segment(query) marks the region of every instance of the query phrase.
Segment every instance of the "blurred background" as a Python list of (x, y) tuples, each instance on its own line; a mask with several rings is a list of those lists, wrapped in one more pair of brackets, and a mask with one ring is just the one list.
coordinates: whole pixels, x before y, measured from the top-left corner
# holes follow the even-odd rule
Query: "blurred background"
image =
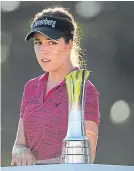
[(61, 6), (70, 10), (81, 28), (81, 44), (85, 53), (84, 59), (87, 59), (87, 68), (93, 71), (90, 77), (91, 82), (96, 86), (100, 94), (100, 100), (101, 122), (99, 132), (99, 138), (95, 163), (100, 164), (134, 165), (134, 2), (84, 1), (53, 1), (49, 2), (35, 1), (31, 2), (17, 1), (1, 1), (1, 66), (2, 70), (1, 79), (2, 86), (1, 87), (1, 104), (2, 108), (1, 123), (1, 162), (2, 166), (9, 166), (11, 159), (11, 151), (15, 139), (19, 117), (19, 109), (24, 86), (28, 80), (42, 74), (43, 72), (37, 62), (34, 52), (32, 41), (26, 42), (24, 40), (25, 36), (29, 30), (29, 21), (33, 18), (36, 13), (47, 7), (51, 7), (55, 5)]

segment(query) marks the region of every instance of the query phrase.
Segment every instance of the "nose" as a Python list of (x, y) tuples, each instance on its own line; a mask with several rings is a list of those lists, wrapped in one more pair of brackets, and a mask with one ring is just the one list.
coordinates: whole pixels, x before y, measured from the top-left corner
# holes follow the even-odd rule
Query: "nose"
[(43, 45), (41, 45), (40, 50), (41, 52), (44, 51), (42, 52), (46, 51), (46, 47)]
[(42, 45), (40, 47), (40, 51), (41, 51), (45, 52), (47, 49), (47, 41), (43, 41)]

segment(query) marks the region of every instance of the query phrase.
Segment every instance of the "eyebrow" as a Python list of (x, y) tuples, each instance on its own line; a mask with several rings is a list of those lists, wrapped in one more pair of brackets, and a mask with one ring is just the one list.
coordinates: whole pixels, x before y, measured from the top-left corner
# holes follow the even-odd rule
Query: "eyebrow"
[[(33, 39), (36, 41), (42, 41), (40, 39), (36, 38)], [(58, 40), (47, 38), (45, 39), (47, 40), (51, 40), (58, 41)]]

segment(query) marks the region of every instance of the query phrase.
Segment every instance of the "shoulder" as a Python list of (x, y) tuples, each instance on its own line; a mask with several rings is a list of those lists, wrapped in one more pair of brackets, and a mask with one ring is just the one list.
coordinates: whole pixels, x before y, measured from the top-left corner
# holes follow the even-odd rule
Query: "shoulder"
[(42, 79), (45, 75), (46, 74), (42, 74), (42, 75), (35, 77), (27, 81), (24, 87), (25, 88), (33, 86), (37, 86), (42, 80)]
[(33, 78), (27, 81), (27, 84), (26, 82), (25, 87), (30, 86), (28, 85), (38, 84), (39, 81), (41, 76), (39, 76), (34, 78)]
[(27, 81), (24, 87), (24, 93), (27, 94), (34, 94), (34, 92), (37, 92), (38, 88), (39, 90), (40, 84), (42, 81), (43, 78), (44, 80), (45, 74), (41, 74), (43, 75), (38, 76)]
[(95, 95), (99, 96), (100, 95), (96, 87), (92, 82), (88, 80), (86, 86), (86, 93), (87, 93), (91, 95)]

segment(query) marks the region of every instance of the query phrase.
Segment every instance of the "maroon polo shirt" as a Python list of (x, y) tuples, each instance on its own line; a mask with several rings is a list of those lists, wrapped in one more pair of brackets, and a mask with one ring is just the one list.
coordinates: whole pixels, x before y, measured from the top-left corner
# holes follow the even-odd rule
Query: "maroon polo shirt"
[[(27, 145), (33, 153), (37, 161), (38, 160), (43, 160), (58, 157), (61, 155), (62, 141), (65, 137), (67, 132), (68, 120), (68, 98), (66, 85), (64, 79), (59, 85), (55, 87), (50, 90), (44, 99), (44, 93), (46, 89), (46, 85), (48, 76), (48, 72), (44, 74), (28, 81), (24, 88), (20, 111), (20, 116), (23, 120), (24, 132), (26, 143)], [(89, 81), (88, 82), (86, 90), (85, 105), (85, 120), (91, 120), (99, 124), (100, 120), (99, 103), (99, 94), (96, 89), (94, 85)]]

